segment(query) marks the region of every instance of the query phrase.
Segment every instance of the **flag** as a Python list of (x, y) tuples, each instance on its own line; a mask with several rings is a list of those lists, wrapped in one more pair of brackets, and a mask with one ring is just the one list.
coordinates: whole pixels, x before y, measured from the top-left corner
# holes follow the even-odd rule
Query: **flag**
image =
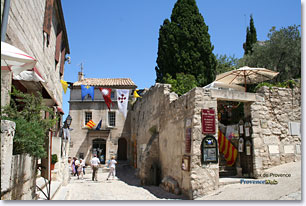
[(101, 119), (96, 128), (96, 130), (100, 130), (102, 123), (102, 119)]
[(91, 120), (87, 122), (86, 126), (90, 128), (91, 130), (96, 124)]
[(134, 98), (143, 98), (136, 92), (140, 90), (139, 89), (134, 90), (134, 93), (133, 94)]
[(114, 104), (113, 103), (111, 99), (111, 89), (109, 88), (102, 88), (100, 87), (99, 89), (101, 92), (107, 106), (110, 111), (110, 103)]
[(232, 166), (235, 162), (237, 157), (238, 152), (237, 150), (231, 143), (224, 135), (219, 129), (218, 133), (218, 137), (219, 151), (223, 153), (226, 160), (228, 166)]
[(123, 113), (123, 114), (125, 118), (127, 114), (127, 110), (129, 95), (129, 90), (127, 89), (119, 89), (115, 90), (117, 91), (117, 100), (119, 111)]
[(93, 101), (94, 99), (94, 86), (82, 85), (81, 86), (81, 92), (82, 100), (84, 100), (85, 96), (89, 94), (91, 97)]
[(62, 80), (61, 81), (61, 82), (65, 95), (68, 87), (68, 83), (66, 81)]

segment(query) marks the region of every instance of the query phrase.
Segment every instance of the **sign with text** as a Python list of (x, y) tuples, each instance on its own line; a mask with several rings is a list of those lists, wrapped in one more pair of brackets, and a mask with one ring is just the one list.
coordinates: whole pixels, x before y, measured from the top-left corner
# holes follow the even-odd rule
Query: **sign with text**
[(215, 110), (213, 109), (202, 109), (201, 120), (202, 118), (202, 133), (205, 134), (214, 134), (216, 133), (215, 120)]

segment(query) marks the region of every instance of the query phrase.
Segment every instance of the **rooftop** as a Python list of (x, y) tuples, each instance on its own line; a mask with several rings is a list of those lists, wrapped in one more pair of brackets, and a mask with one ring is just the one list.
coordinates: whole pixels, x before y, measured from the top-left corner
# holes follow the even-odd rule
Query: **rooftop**
[(73, 86), (77, 86), (86, 85), (93, 86), (110, 87), (118, 87), (135, 88), (137, 87), (133, 81), (129, 78), (107, 78), (103, 79), (93, 78), (87, 78), (83, 79), (74, 83)]

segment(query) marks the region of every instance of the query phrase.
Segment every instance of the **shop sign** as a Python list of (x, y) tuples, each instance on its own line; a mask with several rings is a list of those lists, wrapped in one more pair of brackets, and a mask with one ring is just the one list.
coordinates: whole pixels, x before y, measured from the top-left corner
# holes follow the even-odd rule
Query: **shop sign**
[(201, 120), (202, 118), (202, 133), (205, 134), (214, 134), (216, 133), (215, 120), (215, 110), (213, 109), (202, 109)]
[(191, 127), (187, 127), (189, 128), (186, 128), (185, 145), (185, 151), (186, 153), (190, 153), (191, 151), (191, 134), (192, 130)]
[(204, 164), (211, 163), (217, 163), (218, 161), (218, 157), (217, 142), (214, 136), (206, 136), (203, 140), (202, 144), (202, 148), (203, 162)]

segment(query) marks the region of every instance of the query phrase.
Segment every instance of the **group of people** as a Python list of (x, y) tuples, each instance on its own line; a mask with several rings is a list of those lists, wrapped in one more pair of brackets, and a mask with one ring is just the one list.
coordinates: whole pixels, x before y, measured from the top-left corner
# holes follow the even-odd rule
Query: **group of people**
[[(85, 175), (85, 161), (82, 159), (79, 160), (75, 157), (73, 157), (72, 161), (73, 162), (69, 161), (71, 164), (71, 174), (78, 177), (78, 179), (79, 179), (81, 175), (82, 180), (84, 175)], [(93, 170), (92, 175), (92, 181), (97, 181), (97, 174), (99, 167), (100, 161), (96, 154), (94, 154), (93, 157), (90, 162), (92, 170)], [(107, 162), (107, 166), (108, 166), (110, 170), (108, 175), (107, 179), (108, 181), (111, 175), (115, 180), (115, 170), (117, 162), (115, 159), (115, 156), (112, 156), (110, 160)]]
[(73, 176), (77, 176), (79, 180), (80, 176), (81, 176), (82, 180), (85, 173), (85, 161), (82, 159), (79, 160), (75, 157), (73, 157), (71, 164), (71, 172)]

